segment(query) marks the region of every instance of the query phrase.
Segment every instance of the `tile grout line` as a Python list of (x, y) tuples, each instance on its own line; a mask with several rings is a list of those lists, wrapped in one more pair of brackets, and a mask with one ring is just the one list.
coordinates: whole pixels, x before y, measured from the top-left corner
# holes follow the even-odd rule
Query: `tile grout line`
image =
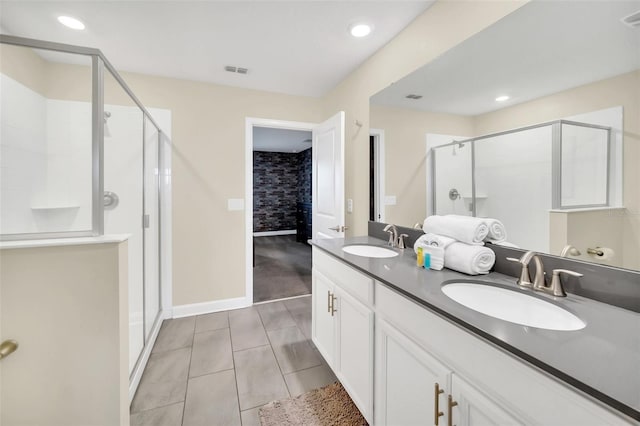
[(235, 362), (235, 357), (234, 355), (236, 351), (233, 350), (233, 340), (231, 332), (231, 321), (229, 313), (227, 313), (229, 326), (228, 328), (229, 332), (231, 351), (233, 367), (234, 377), (235, 382), (236, 386), (236, 395), (238, 406), (238, 412), (241, 426), (242, 426), (242, 410), (240, 405), (239, 392), (237, 373)]
[(284, 373), (282, 371), (282, 367), (281, 367), (277, 357), (276, 358), (275, 352), (273, 348), (273, 345), (265, 327), (261, 316), (259, 312), (258, 311), (258, 316), (263, 327), (263, 329), (268, 340), (270, 349), (271, 349), (273, 355), (281, 375), (281, 377), (285, 385), (288, 395), (289, 399), (291, 397), (291, 393), (289, 388), (284, 377)]
[(194, 315), (194, 327), (190, 354), (189, 365), (187, 370), (187, 374), (185, 392), (183, 409), (182, 416), (181, 425), (184, 425), (184, 418), (186, 410), (186, 406), (188, 390), (189, 386), (189, 379), (192, 359), (193, 351), (195, 340), (195, 331), (197, 319), (197, 315)]

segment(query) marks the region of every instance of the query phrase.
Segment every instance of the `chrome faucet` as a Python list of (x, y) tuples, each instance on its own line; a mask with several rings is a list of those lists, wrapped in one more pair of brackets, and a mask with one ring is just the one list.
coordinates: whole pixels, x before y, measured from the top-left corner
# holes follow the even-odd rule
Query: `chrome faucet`
[(398, 233), (397, 227), (396, 226), (392, 224), (387, 224), (383, 230), (384, 231), (389, 233), (389, 238), (388, 245), (392, 247), (397, 247)]
[[(520, 277), (517, 282), (518, 285), (551, 294), (557, 297), (567, 297), (560, 279), (560, 274), (563, 273), (577, 277), (583, 276), (583, 274), (564, 269), (554, 269), (552, 278), (549, 285), (546, 284), (544, 268), (541, 258), (535, 251), (528, 251), (519, 259), (511, 258), (507, 258), (507, 260), (520, 263), (522, 266)], [(530, 274), (528, 266), (531, 260), (534, 260), (536, 267), (535, 279), (531, 282)]]

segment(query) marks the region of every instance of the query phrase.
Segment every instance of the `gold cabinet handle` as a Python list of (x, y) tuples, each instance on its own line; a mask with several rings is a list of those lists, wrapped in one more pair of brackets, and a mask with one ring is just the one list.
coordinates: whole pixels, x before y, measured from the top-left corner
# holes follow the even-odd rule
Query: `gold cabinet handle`
[(332, 293), (331, 298), (331, 314), (333, 317), (336, 311), (337, 313), (337, 309), (335, 309), (335, 302), (337, 298)]
[(434, 400), (434, 425), (437, 426), (439, 425), (439, 417), (443, 416), (445, 412), (439, 411), (439, 395), (445, 392), (444, 391), (444, 390), (440, 388), (438, 383), (436, 381), (435, 385)]
[(4, 340), (0, 345), (0, 360), (8, 356), (18, 349), (18, 343), (14, 340)]
[(454, 426), (453, 423), (453, 417), (452, 419), (453, 413), (453, 407), (458, 406), (458, 402), (454, 401), (451, 395), (448, 395), (448, 407), (447, 416), (448, 426)]
[(332, 292), (328, 291), (328, 296), (327, 303), (328, 311), (326, 312), (330, 313), (331, 311), (331, 293)]

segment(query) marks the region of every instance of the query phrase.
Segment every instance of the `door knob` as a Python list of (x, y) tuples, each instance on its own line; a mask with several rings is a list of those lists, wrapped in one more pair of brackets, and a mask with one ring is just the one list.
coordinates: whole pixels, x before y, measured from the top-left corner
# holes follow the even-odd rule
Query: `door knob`
[(0, 345), (0, 360), (8, 356), (15, 351), (18, 347), (18, 343), (14, 340), (4, 340)]
[(334, 226), (336, 227), (331, 227), (327, 229), (334, 231), (339, 232), (340, 232), (340, 226)]

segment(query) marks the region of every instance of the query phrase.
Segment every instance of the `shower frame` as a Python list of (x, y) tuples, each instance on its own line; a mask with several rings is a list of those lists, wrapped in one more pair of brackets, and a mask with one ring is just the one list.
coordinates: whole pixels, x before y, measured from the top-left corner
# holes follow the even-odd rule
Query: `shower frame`
[[(9, 234), (0, 234), (0, 241), (34, 240), (60, 238), (87, 237), (94, 237), (104, 235), (104, 87), (104, 75), (105, 69), (109, 72), (140, 110), (143, 114), (143, 124), (147, 119), (158, 129), (158, 159), (159, 165), (163, 163), (161, 144), (163, 133), (160, 127), (113, 66), (99, 49), (78, 46), (0, 34), (0, 44), (4, 44), (49, 51), (88, 56), (91, 60), (92, 86), (91, 90), (92, 120), (92, 212), (91, 219), (92, 225), (90, 230), (21, 233)], [(158, 183), (159, 212), (160, 211), (162, 192)], [(144, 204), (144, 190), (142, 203)]]
[[(472, 201), (472, 216), (477, 216), (476, 201), (476, 161), (475, 145), (478, 141), (539, 128), (551, 126), (552, 136), (552, 209), (559, 210), (606, 207), (611, 203), (610, 195), (611, 169), (611, 151), (613, 143), (613, 133), (611, 127), (575, 121), (560, 119), (507, 130), (459, 140), (454, 140), (449, 143), (430, 148), (430, 166), (431, 206), (428, 206), (428, 214), (432, 215), (437, 213), (436, 197), (436, 158), (438, 149), (455, 147), (457, 145), (469, 143), (471, 147), (471, 179)], [(562, 126), (565, 124), (582, 127), (598, 129), (607, 131), (607, 147), (606, 200), (604, 204), (575, 205), (567, 206), (562, 206), (562, 189), (561, 185), (562, 167)]]

